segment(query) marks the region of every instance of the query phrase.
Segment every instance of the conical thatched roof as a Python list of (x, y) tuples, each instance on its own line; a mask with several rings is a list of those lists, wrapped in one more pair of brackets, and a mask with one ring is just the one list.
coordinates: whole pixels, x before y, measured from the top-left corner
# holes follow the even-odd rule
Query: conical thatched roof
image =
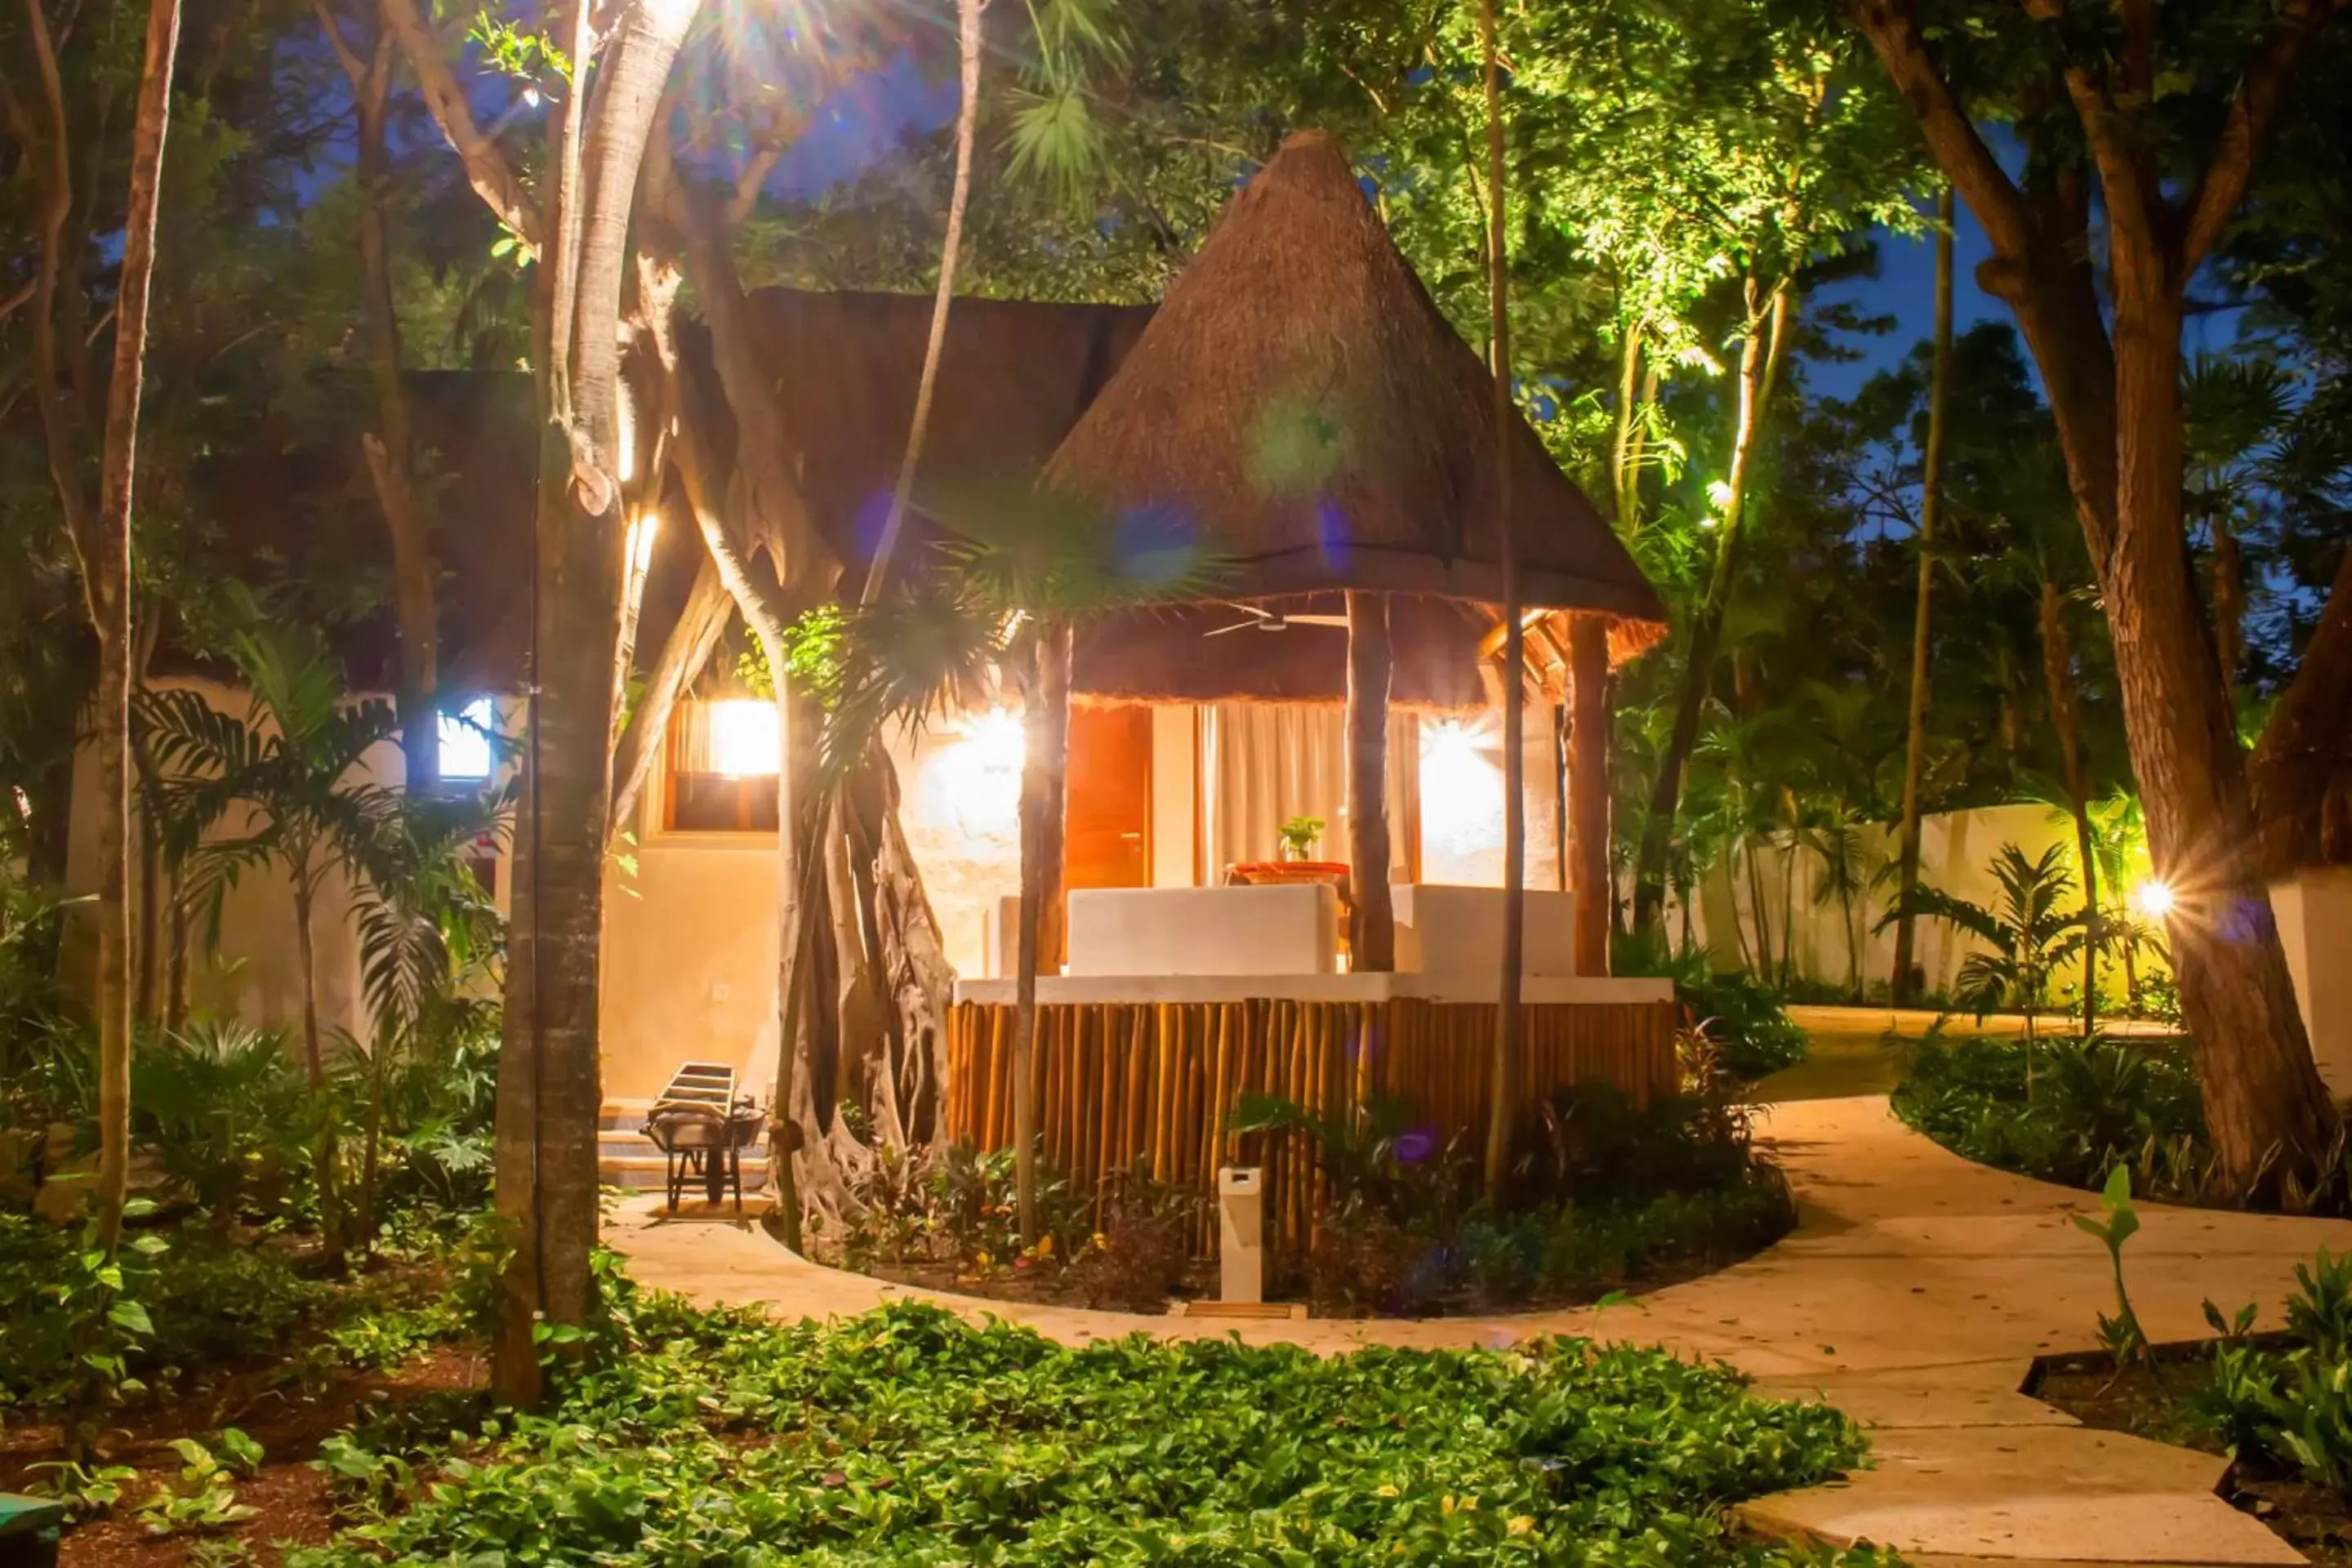
[[(1360, 190), (1340, 145), (1323, 132), (1295, 134), (1230, 205), (1128, 357), (1054, 456), (1046, 478), (1123, 516), (1149, 510), (1189, 521), (1234, 567), (1220, 596), (1249, 598), (1350, 587), (1499, 603), (1491, 376), (1444, 319)], [(1619, 540), (1523, 422), (1514, 420), (1512, 491), (1522, 600), (1530, 607), (1604, 612), (1620, 618), (1620, 646), (1646, 643), (1665, 620), (1660, 602)]]

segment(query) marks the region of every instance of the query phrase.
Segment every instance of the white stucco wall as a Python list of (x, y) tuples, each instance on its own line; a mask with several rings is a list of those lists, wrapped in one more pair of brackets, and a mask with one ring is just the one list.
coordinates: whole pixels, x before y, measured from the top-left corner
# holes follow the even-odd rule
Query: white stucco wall
[(2310, 868), (2270, 887), (2273, 908), (2317, 1066), (2331, 1091), (2340, 1100), (2352, 1096), (2352, 867)]
[[(299, 1028), (300, 979), (290, 878), (274, 865), (245, 870), (223, 903), (216, 946), (208, 947), (201, 922), (190, 923), (187, 981), (191, 1011), (229, 1016), (251, 1026)], [(351, 921), (351, 885), (339, 869), (329, 868), (315, 901), (313, 932), (316, 999), (322, 1033), (343, 1030), (363, 1039), (367, 1029), (356, 939)], [(85, 744), (76, 757), (67, 879), (69, 889), (85, 894), (98, 887), (99, 785), (95, 749)], [(77, 991), (94, 991), (96, 928), (93, 912), (86, 906), (75, 910), (67, 928), (65, 965)], [(152, 683), (156, 689), (193, 689), (222, 711), (244, 715), (248, 704), (243, 689), (194, 678), (161, 678)], [(395, 784), (403, 774), (400, 750), (387, 742), (369, 752), (354, 778)], [(250, 832), (256, 820), (241, 808), (213, 831), (211, 838), (233, 837)], [(156, 1005), (162, 1006), (165, 989), (163, 919), (157, 917)], [(132, 881), (134, 933), (142, 929), (137, 863), (134, 858)]]

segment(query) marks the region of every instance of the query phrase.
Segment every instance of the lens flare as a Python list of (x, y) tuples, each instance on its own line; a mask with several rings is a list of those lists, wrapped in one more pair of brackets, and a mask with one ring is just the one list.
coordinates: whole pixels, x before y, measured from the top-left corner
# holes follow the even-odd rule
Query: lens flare
[(2135, 889), (2133, 896), (2134, 905), (2143, 916), (2152, 920), (2163, 919), (2172, 911), (2176, 904), (2176, 896), (2173, 889), (2162, 880), (2151, 878), (2141, 881)]

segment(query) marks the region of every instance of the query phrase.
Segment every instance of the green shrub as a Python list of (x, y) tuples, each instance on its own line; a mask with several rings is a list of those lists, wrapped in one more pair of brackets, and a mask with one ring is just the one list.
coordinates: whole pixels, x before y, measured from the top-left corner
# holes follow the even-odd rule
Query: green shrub
[(1921, 1042), (1910, 1052), (1906, 1075), (1892, 1095), (1894, 1110), (1908, 1125), (1969, 1159), (2059, 1184), (2097, 1189), (2118, 1164), (2132, 1168), (2135, 1192), (2150, 1198), (2192, 1201), (2205, 1196), (2211, 1183), (2193, 1050), (2189, 1041), (2094, 1037), (2087, 1041), (2068, 1037), (2025, 1042), (1970, 1037), (1949, 1045), (1935, 1039)]
[(1806, 1034), (1789, 1016), (1782, 999), (1771, 987), (1743, 971), (1717, 972), (1704, 949), (1672, 949), (1662, 937), (1628, 934), (1614, 939), (1612, 948), (1612, 973), (1669, 978), (1675, 982), (1676, 1001), (1686, 1025), (1705, 1027), (1721, 1051), (1726, 1069), (1751, 1081), (1805, 1060), (1810, 1047)]
[(681, 1568), (788, 1562), (819, 1564), (1193, 1563), (1673, 1564), (1706, 1568), (1819, 1562), (1817, 1555), (1734, 1542), (1723, 1510), (1740, 1499), (1827, 1479), (1861, 1458), (1860, 1433), (1832, 1410), (1754, 1400), (1727, 1368), (1685, 1364), (1664, 1353), (1559, 1339), (1497, 1352), (1369, 1350), (1335, 1358), (1227, 1340), (1164, 1344), (1138, 1337), (1068, 1349), (1003, 1323), (978, 1329), (938, 1309), (908, 1303), (833, 1324), (780, 1327), (747, 1313), (697, 1314), (669, 1300), (637, 1297), (627, 1309), (626, 1349), (572, 1383), (560, 1407), (445, 1461), (421, 1491), (386, 1455), (346, 1440), (329, 1458), (356, 1500), (405, 1489), (404, 1502), (320, 1547), (293, 1549), (289, 1568), (360, 1568), (383, 1562), (649, 1562)]

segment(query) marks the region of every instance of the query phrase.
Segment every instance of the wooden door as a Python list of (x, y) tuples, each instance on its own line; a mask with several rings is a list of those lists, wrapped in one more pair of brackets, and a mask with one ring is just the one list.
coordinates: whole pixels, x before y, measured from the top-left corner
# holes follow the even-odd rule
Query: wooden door
[(1066, 788), (1065, 889), (1139, 888), (1150, 886), (1151, 863), (1152, 717), (1150, 707), (1077, 705), (1071, 710)]

